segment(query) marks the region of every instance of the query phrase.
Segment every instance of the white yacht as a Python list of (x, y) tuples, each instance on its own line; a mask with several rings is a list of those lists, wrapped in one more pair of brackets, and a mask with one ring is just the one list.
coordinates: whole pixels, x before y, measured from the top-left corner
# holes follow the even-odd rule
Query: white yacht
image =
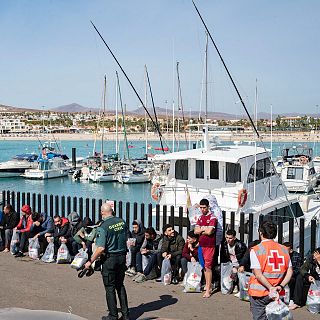
[(145, 169), (135, 168), (134, 168), (127, 170), (118, 172), (117, 177), (118, 181), (121, 183), (148, 183), (151, 181), (152, 177), (152, 171)]
[(88, 176), (90, 181), (97, 182), (110, 182), (117, 181), (117, 177), (116, 173), (111, 170), (107, 170), (102, 168), (103, 167), (100, 167), (96, 169), (91, 169)]
[[(315, 217), (319, 217), (320, 203), (312, 200), (317, 195), (303, 196), (288, 193), (287, 189), (275, 171), (267, 151), (263, 148), (250, 145), (210, 145), (207, 134), (205, 132), (204, 143), (204, 148), (190, 150), (155, 156), (155, 160), (170, 160), (170, 167), (165, 186), (158, 184), (152, 186), (152, 197), (162, 205), (173, 206), (177, 207), (181, 206), (186, 208), (186, 204), (193, 204), (198, 203), (204, 197), (210, 194), (215, 196), (221, 209), (226, 212), (226, 222), (230, 224), (231, 212), (235, 212), (235, 225), (240, 226), (240, 212), (245, 212), (245, 224), (249, 223), (249, 213), (253, 213), (254, 221), (254, 239), (258, 238), (259, 215), (265, 215), (275, 222), (280, 215), (283, 220), (283, 226), (284, 238), (288, 239), (289, 231), (289, 218), (294, 217), (296, 222), (295, 227), (296, 233), (298, 229), (298, 221), (301, 217), (305, 218), (305, 239), (310, 238), (310, 220)], [(295, 247), (298, 247), (298, 237), (295, 237)], [(300, 203), (304, 206), (303, 212)], [(187, 216), (186, 209), (183, 215)]]
[(281, 177), (287, 188), (289, 192), (303, 192), (307, 193), (313, 190), (317, 185), (317, 176), (312, 159), (312, 148), (304, 148), (300, 150), (299, 148), (287, 148), (283, 150), (283, 165), (281, 173)]
[(38, 166), (36, 169), (32, 169), (26, 170), (22, 177), (29, 179), (40, 179), (40, 180), (56, 178), (67, 176), (71, 167), (66, 164), (66, 160), (68, 160), (67, 156), (59, 154), (52, 152), (46, 152), (48, 153), (43, 153), (39, 156), (38, 161)]
[(21, 176), (27, 169), (36, 168), (37, 166), (37, 161), (36, 161), (38, 157), (36, 154), (32, 153), (30, 154), (23, 154), (17, 155), (11, 159), (11, 160), (0, 163), (0, 178), (17, 177)]

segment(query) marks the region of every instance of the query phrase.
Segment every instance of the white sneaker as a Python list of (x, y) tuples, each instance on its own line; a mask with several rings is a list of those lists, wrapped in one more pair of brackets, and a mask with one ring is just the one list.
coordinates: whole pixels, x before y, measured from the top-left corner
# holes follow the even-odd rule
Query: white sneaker
[(125, 274), (131, 277), (135, 275), (136, 275), (135, 269), (133, 268), (128, 268), (128, 269), (126, 272), (125, 270)]
[(236, 296), (234, 297), (240, 298), (240, 292), (237, 293), (233, 295)]
[(142, 275), (144, 275), (142, 273), (138, 272), (133, 276), (132, 280), (134, 281)]

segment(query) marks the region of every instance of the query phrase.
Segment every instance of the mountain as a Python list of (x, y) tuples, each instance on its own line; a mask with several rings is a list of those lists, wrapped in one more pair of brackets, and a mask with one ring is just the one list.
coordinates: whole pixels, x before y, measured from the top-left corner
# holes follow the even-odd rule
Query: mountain
[(18, 112), (16, 113), (23, 112), (40, 112), (41, 110), (36, 109), (32, 109), (21, 107), (16, 107), (5, 105), (0, 104), (0, 112)]
[(90, 112), (97, 113), (100, 111), (96, 108), (93, 108), (85, 107), (76, 103), (71, 103), (71, 104), (59, 106), (60, 107), (51, 108), (50, 111), (59, 112), (66, 112), (75, 113), (79, 113)]

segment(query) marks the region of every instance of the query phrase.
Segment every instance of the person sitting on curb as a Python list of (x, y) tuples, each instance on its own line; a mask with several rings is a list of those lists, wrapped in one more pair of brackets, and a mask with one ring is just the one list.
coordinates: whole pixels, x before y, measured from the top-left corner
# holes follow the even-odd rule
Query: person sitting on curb
[(238, 279), (237, 274), (240, 263), (241, 260), (247, 251), (247, 247), (244, 242), (236, 238), (236, 231), (231, 229), (226, 231), (225, 240), (222, 244), (221, 251), (220, 262), (223, 263), (231, 262), (233, 268), (232, 272), (233, 284), (234, 288), (233, 293), (238, 293), (239, 290), (237, 289), (238, 283)]
[(309, 288), (311, 284), (317, 280), (320, 280), (320, 247), (314, 251), (312, 255), (310, 255), (302, 266), (299, 275), (297, 276), (295, 285), (293, 303), (288, 309), (294, 310), (305, 305), (307, 297), (307, 293)]
[(288, 248), (288, 249), (293, 270), (293, 274), (288, 285), (290, 289), (290, 305), (294, 304), (293, 303), (295, 287), (296, 280), (299, 274), (300, 274), (300, 270), (302, 266), (303, 262), (302, 258), (301, 260), (301, 255), (297, 252), (293, 250), (293, 247), (291, 243), (290, 242), (286, 242), (282, 244)]
[[(30, 230), (33, 223), (31, 207), (26, 204), (22, 206), (21, 210), (22, 216), (17, 226), (14, 230), (19, 234), (20, 238), (19, 246), (18, 247), (18, 251), (15, 255), (15, 257), (23, 257), (25, 252), (27, 251), (28, 241), (28, 240), (30, 236)], [(34, 217), (35, 219), (38, 217)]]
[[(70, 241), (68, 241), (70, 237), (70, 224), (68, 219), (64, 217), (59, 217), (61, 216), (58, 215), (54, 216), (54, 230), (53, 234), (54, 248), (54, 255), (56, 256), (61, 243), (63, 243), (67, 244), (69, 251), (70, 252), (71, 252), (70, 247)], [(47, 238), (49, 243), (50, 240), (51, 242), (51, 238)]]
[(10, 252), (10, 244), (13, 233), (13, 229), (17, 227), (18, 224), (20, 219), (19, 215), (14, 209), (12, 205), (9, 204), (4, 207), (3, 212), (4, 213), (3, 218), (2, 224), (0, 227), (0, 231), (3, 231), (4, 244), (4, 248), (3, 252)]
[[(133, 279), (136, 283), (141, 283), (148, 280), (156, 279), (158, 275), (157, 268), (158, 264), (157, 259), (160, 249), (162, 245), (162, 236), (156, 232), (153, 227), (150, 227), (145, 230), (145, 238), (140, 250), (137, 254), (136, 260), (137, 262), (137, 275)], [(145, 266), (143, 269), (143, 264)]]
[(195, 262), (199, 261), (198, 256), (199, 236), (194, 233), (193, 231), (189, 231), (188, 233), (187, 240), (183, 249), (182, 255), (181, 264), (183, 275), (187, 274), (188, 269), (187, 271), (188, 262)]
[(166, 224), (163, 228), (163, 233), (164, 235), (162, 244), (159, 257), (159, 264), (162, 265), (163, 259), (169, 259), (171, 264), (172, 270), (172, 284), (179, 284), (179, 269), (181, 265), (182, 252), (185, 244), (185, 241), (182, 236), (177, 233), (174, 229), (172, 225)]
[(132, 277), (136, 275), (136, 268), (137, 270), (136, 261), (137, 253), (141, 251), (140, 250), (145, 238), (145, 229), (140, 220), (134, 220), (132, 223), (132, 230), (130, 238), (136, 239), (133, 241), (135, 242), (129, 242), (129, 248), (131, 255), (131, 259), (129, 267), (125, 274)]

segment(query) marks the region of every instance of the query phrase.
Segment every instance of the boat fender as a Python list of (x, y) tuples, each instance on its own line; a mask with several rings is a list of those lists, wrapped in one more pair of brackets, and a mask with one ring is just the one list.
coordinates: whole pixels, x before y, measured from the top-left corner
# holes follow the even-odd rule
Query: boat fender
[(308, 160), (306, 156), (300, 156), (299, 159), (300, 164), (304, 165), (308, 163)]
[(246, 189), (241, 189), (240, 191), (239, 189), (238, 196), (238, 204), (241, 209), (245, 204), (247, 200), (248, 194)]
[(162, 189), (159, 182), (156, 182), (152, 185), (151, 190), (151, 196), (153, 200), (157, 201), (161, 198), (163, 190)]

